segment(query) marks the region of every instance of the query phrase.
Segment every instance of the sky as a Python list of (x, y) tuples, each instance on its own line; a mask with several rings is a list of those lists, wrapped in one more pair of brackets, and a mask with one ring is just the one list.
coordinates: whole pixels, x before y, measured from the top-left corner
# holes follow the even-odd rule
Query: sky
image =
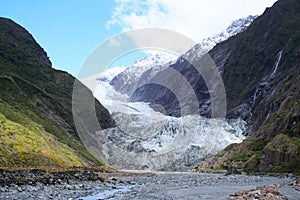
[[(0, 16), (10, 18), (27, 29), (45, 50), (50, 58), (54, 68), (66, 71), (76, 76), (85, 60), (96, 47), (115, 35), (123, 32), (140, 28), (161, 28), (175, 31), (188, 37), (197, 42), (207, 37), (217, 34), (225, 29), (233, 20), (251, 15), (261, 15), (265, 9), (272, 6), (276, 0), (176, 0), (80, 0), (76, 1), (66, 0), (0, 0)], [(143, 52), (137, 52), (113, 62), (113, 65), (120, 66), (130, 66), (133, 61), (145, 55)]]

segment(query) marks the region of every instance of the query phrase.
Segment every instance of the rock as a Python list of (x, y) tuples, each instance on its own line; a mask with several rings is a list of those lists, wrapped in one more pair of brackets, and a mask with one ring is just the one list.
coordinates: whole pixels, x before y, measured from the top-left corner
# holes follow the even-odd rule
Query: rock
[(74, 186), (70, 185), (65, 185), (64, 189), (71, 190), (75, 189)]
[(117, 181), (118, 179), (114, 177), (110, 179), (113, 181)]
[(227, 200), (231, 200), (236, 199), (234, 200), (240, 199), (244, 199), (248, 200), (253, 199), (259, 199), (266, 200), (270, 199), (287, 200), (287, 198), (278, 192), (277, 188), (280, 186), (276, 184), (272, 184), (274, 185), (265, 186), (261, 186), (247, 190), (235, 193), (227, 198)]
[(299, 151), (292, 141), (289, 136), (283, 134), (279, 134), (266, 145), (263, 150), (261, 160), (259, 166), (259, 170), (264, 171), (266, 171), (278, 166), (279, 166), (285, 163), (294, 163), (298, 162), (300, 152)]
[(57, 183), (60, 184), (64, 183), (63, 182), (61, 179), (57, 179)]
[(50, 178), (48, 181), (49, 184), (52, 184), (56, 181), (52, 178)]
[(8, 191), (6, 187), (1, 187), (0, 190), (0, 192), (7, 192)]
[(106, 181), (105, 180), (105, 177), (100, 175), (99, 174), (98, 179), (102, 182)]

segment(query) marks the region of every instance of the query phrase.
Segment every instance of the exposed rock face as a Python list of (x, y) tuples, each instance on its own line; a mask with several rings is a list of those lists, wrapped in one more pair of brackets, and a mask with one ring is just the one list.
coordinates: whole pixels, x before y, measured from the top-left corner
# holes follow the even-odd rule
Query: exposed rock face
[[(298, 167), (300, 163), (299, 148), (300, 124), (299, 120), (300, 110), (299, 98), (300, 88), (300, 39), (299, 41), (300, 27), (299, 15), (300, 7), (300, 2), (295, 0), (279, 0), (272, 8), (268, 9), (250, 25), (248, 29), (224, 42), (220, 43), (212, 50), (209, 53), (214, 60), (222, 75), (226, 90), (227, 98), (227, 117), (232, 118), (241, 117), (248, 121), (248, 129), (246, 134), (251, 136), (242, 143), (231, 145), (215, 156), (209, 159), (205, 162), (199, 164), (198, 168), (216, 168), (221, 167), (234, 171), (240, 170), (257, 171), (282, 172), (290, 172), (299, 173)], [(194, 81), (198, 78), (194, 76)]]
[(291, 138), (286, 135), (282, 134), (279, 134), (274, 138), (263, 148), (262, 153), (261, 160), (259, 164), (258, 169), (261, 171), (266, 171), (272, 169), (273, 166), (279, 166), (283, 163), (292, 163), (297, 164), (295, 163), (299, 162), (300, 152), (299, 146), (297, 146)]
[[(170, 66), (171, 70), (167, 69), (162, 71), (152, 78), (152, 82), (156, 83), (160, 83), (160, 80), (165, 80), (166, 83), (163, 85), (169, 85), (169, 88), (158, 84), (148, 84), (135, 90), (135, 92), (131, 95), (130, 100), (133, 101), (141, 101), (150, 102), (154, 105), (159, 105), (164, 108), (166, 114), (173, 116), (178, 117), (182, 115), (183, 110), (186, 110), (185, 115), (192, 114), (199, 114), (199, 113), (203, 116), (210, 116), (210, 106), (209, 95), (207, 87), (204, 81), (197, 70), (184, 58), (180, 57), (175, 64)], [(193, 101), (189, 99), (191, 94), (186, 94), (190, 92), (194, 92), (197, 96), (197, 100), (199, 103), (199, 111), (196, 109), (185, 108), (189, 106)], [(190, 83), (194, 84), (192, 89), (186, 88), (182, 89), (186, 80)], [(186, 105), (180, 105), (183, 101)], [(172, 86), (173, 91), (169, 90)], [(181, 97), (180, 101), (177, 96)]]
[[(300, 89), (299, 85), (300, 77), (300, 67), (281, 84), (269, 100), (271, 102), (277, 102), (274, 100), (281, 100), (279, 109), (277, 110), (267, 118), (259, 128), (257, 132), (248, 138), (240, 144), (232, 144), (216, 155), (199, 164), (197, 168), (219, 168), (221, 167), (233, 172), (244, 170), (250, 172), (256, 171), (279, 172), (290, 172), (299, 173), (300, 157), (300, 142), (299, 138), (300, 128), (299, 120), (300, 116), (300, 108), (299, 99)], [(268, 105), (271, 107), (272, 103)]]

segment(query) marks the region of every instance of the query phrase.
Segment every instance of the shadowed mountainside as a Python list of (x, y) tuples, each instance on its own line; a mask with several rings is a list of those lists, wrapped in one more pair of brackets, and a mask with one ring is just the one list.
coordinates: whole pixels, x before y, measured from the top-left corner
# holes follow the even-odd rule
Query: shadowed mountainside
[(272, 172), (289, 172), (300, 173), (299, 169), (300, 163), (300, 104), (299, 100), (300, 86), (300, 2), (296, 0), (279, 0), (273, 7), (266, 10), (262, 16), (258, 17), (246, 31), (216, 46), (210, 53), (213, 58), (220, 57), (220, 53), (225, 52), (226, 58), (223, 66), (218, 66), (222, 69), (222, 74), (226, 89), (229, 110), (228, 117), (236, 117), (241, 116), (248, 120), (248, 130), (247, 134), (252, 135), (240, 144), (233, 144), (229, 146), (222, 152), (204, 162), (199, 164), (198, 168), (221, 168), (230, 169), (230, 171), (246, 171), (251, 172), (255, 171)]

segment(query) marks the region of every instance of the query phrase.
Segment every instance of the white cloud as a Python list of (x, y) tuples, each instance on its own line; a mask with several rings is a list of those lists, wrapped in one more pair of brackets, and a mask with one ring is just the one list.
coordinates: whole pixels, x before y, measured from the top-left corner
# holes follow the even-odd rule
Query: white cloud
[(107, 24), (107, 26), (117, 25), (122, 27), (124, 31), (140, 28), (163, 28), (178, 32), (185, 35), (198, 42), (207, 37), (218, 33), (224, 30), (233, 20), (250, 15), (262, 14), (266, 7), (271, 7), (276, 0), (227, 0), (225, 1), (219, 0), (143, 0), (115, 0), (116, 6), (112, 15), (111, 19)]

